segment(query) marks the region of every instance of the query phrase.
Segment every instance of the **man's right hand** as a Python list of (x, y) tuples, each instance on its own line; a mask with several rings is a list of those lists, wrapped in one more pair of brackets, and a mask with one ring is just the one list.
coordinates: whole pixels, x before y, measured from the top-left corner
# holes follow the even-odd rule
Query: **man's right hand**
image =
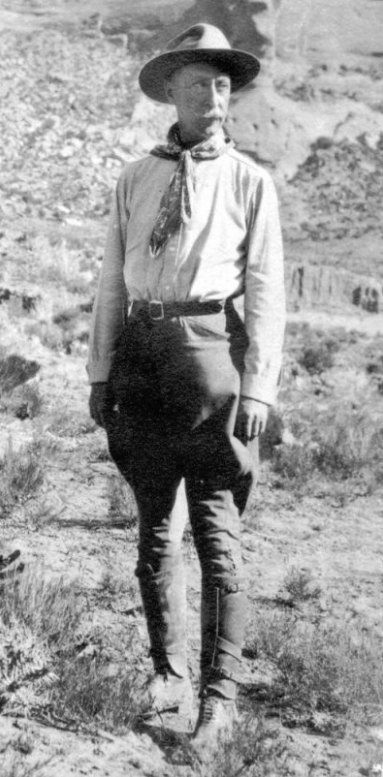
[(89, 408), (91, 417), (98, 426), (105, 427), (105, 421), (108, 415), (110, 415), (115, 405), (115, 399), (110, 384), (106, 382), (100, 383), (93, 383), (91, 387), (91, 392), (89, 402)]

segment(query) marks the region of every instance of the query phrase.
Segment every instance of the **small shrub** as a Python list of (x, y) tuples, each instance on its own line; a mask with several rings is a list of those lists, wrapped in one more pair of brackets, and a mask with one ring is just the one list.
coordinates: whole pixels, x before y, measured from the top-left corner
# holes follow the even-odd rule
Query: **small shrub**
[(334, 355), (339, 349), (339, 344), (333, 338), (324, 336), (319, 332), (312, 335), (312, 342), (307, 343), (303, 348), (302, 352), (298, 358), (298, 363), (311, 375), (318, 375), (334, 366)]
[(12, 622), (22, 623), (32, 631), (38, 639), (43, 639), (50, 646), (55, 646), (61, 649), (70, 644), (80, 616), (77, 600), (78, 591), (75, 583), (67, 584), (62, 577), (49, 579), (42, 565), (34, 567), (29, 564), (20, 575), (16, 574), (2, 584), (2, 595), (0, 603), (0, 614), (6, 626)]
[(33, 337), (33, 336), (37, 337), (44, 346), (54, 351), (59, 351), (63, 349), (64, 345), (64, 338), (63, 333), (60, 327), (50, 322), (40, 321), (39, 322), (29, 323), (25, 325), (25, 331), (27, 335)]
[(67, 584), (60, 578), (49, 580), (41, 567), (34, 568), (30, 566), (5, 578), (1, 583), (0, 612), (0, 709), (10, 710), (14, 712), (27, 710), (48, 702), (47, 695), (52, 684), (56, 681), (55, 666), (57, 656), (73, 648), (73, 638), (80, 614), (76, 596), (76, 586)]
[(316, 474), (317, 469), (315, 452), (311, 449), (299, 444), (294, 444), (290, 446), (283, 446), (275, 450), (272, 459), (273, 470), (280, 477), (283, 485), (288, 485), (294, 490), (298, 490), (307, 484)]
[(89, 278), (85, 277), (78, 276), (73, 278), (68, 279), (66, 285), (68, 292), (72, 294), (84, 295), (89, 292)]
[(286, 613), (274, 612), (267, 615), (261, 613), (254, 624), (250, 624), (249, 632), (254, 635), (247, 640), (246, 649), (246, 653), (250, 659), (261, 656), (270, 657), (273, 662), (277, 662), (286, 645), (291, 643), (296, 627), (296, 614), (290, 612)]
[(280, 478), (280, 485), (291, 488), (297, 493), (307, 491), (307, 485), (316, 481), (326, 482), (326, 479), (333, 482), (347, 481), (356, 485), (361, 483), (368, 492), (382, 481), (381, 461), (383, 454), (383, 427), (379, 407), (376, 414), (365, 398), (359, 405), (342, 402), (334, 402), (324, 408), (308, 405), (292, 413), (290, 423), (296, 442), (291, 445), (283, 445), (273, 453), (272, 468)]
[(288, 747), (285, 739), (277, 728), (268, 723), (259, 715), (255, 715), (253, 711), (241, 715), (241, 722), (235, 726), (232, 738), (228, 742), (223, 742), (212, 758), (205, 762), (199, 762), (197, 755), (193, 751), (190, 745), (185, 745), (185, 760), (189, 761), (196, 777), (249, 777), (275, 777), (279, 775), (284, 777), (288, 773), (285, 766), (288, 755)]
[(84, 652), (83, 647), (95, 641), (79, 629), (84, 621), (84, 602), (76, 582), (66, 583), (62, 577), (48, 578), (44, 568), (28, 566), (25, 570), (7, 577), (1, 584), (0, 609), (0, 710), (21, 714), (43, 709), (47, 715), (52, 714), (93, 729), (96, 725), (113, 730), (124, 730), (132, 725), (139, 708), (139, 692), (142, 651), (138, 633), (133, 628), (125, 652), (130, 658), (118, 674), (110, 673), (107, 658), (99, 650), (95, 653)]
[(311, 572), (307, 570), (301, 570), (295, 567), (291, 567), (288, 571), (283, 586), (288, 595), (288, 602), (293, 605), (299, 604), (308, 600), (317, 599), (319, 596), (321, 591), (320, 587), (315, 584)]
[(310, 727), (314, 725), (319, 713), (334, 717), (339, 716), (357, 721), (377, 710), (383, 715), (383, 680), (381, 672), (381, 665), (383, 658), (383, 645), (379, 639), (360, 631), (347, 629), (328, 623), (306, 624), (294, 617), (292, 613), (270, 613), (259, 616), (253, 627), (254, 636), (250, 639), (249, 650), (258, 656), (268, 659), (279, 672), (278, 696), (282, 720), (290, 724), (300, 722)]
[(132, 645), (131, 650), (132, 662), (116, 676), (108, 676), (108, 664), (100, 658), (90, 658), (72, 657), (71, 661), (63, 660), (59, 673), (58, 683), (53, 687), (51, 700), (52, 706), (57, 715), (91, 727), (99, 726), (117, 732), (121, 732), (132, 727), (136, 721), (140, 710), (139, 689), (139, 671), (134, 666), (134, 655), (139, 655), (139, 650)]
[(335, 327), (324, 331), (317, 328), (313, 328), (307, 323), (288, 322), (286, 330), (286, 339), (287, 349), (292, 358), (305, 370), (311, 375), (320, 375), (325, 371), (332, 368), (335, 362), (335, 356), (341, 347), (355, 344), (358, 340), (360, 335), (354, 331), (350, 332), (341, 327)]
[(79, 308), (77, 306), (60, 311), (56, 314), (53, 319), (53, 323), (58, 325), (65, 331), (69, 330), (73, 327), (73, 322), (78, 318), (79, 312)]
[(2, 405), (7, 412), (22, 420), (28, 418), (32, 419), (37, 417), (41, 412), (43, 407), (44, 401), (40, 393), (38, 386), (28, 383), (16, 388), (8, 397), (3, 399)]
[(44, 481), (44, 472), (41, 457), (44, 447), (42, 442), (33, 442), (15, 451), (10, 438), (5, 455), (0, 461), (0, 517), (6, 517), (18, 503), (23, 503), (34, 496)]

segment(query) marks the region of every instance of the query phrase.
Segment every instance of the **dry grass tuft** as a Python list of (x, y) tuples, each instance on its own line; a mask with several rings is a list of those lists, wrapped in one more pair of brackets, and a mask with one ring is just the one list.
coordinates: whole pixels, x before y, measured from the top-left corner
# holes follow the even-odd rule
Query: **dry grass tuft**
[(0, 619), (0, 710), (7, 713), (37, 715), (43, 713), (46, 719), (61, 720), (75, 729), (84, 727), (94, 731), (96, 727), (121, 731), (132, 726), (139, 711), (139, 686), (141, 650), (137, 633), (134, 628), (124, 652), (130, 656), (123, 668), (119, 666), (112, 672), (107, 655), (102, 655), (102, 650), (95, 650), (91, 635), (83, 630), (85, 600), (76, 583), (66, 583), (61, 577), (49, 578), (44, 568), (28, 566), (25, 570), (11, 574), (1, 582)]
[(56, 657), (72, 648), (74, 635), (79, 619), (79, 610), (77, 603), (75, 586), (65, 584), (62, 578), (49, 580), (42, 569), (29, 566), (20, 572), (16, 571), (5, 578), (1, 583), (0, 620), (0, 708), (20, 712), (38, 707), (48, 702), (46, 692), (56, 680), (55, 669)]
[(331, 400), (323, 407), (309, 402), (293, 410), (290, 414), (288, 422), (295, 439), (292, 445), (283, 445), (274, 451), (271, 468), (278, 477), (277, 484), (302, 496), (319, 489), (326, 492), (326, 484), (348, 482), (350, 496), (356, 491), (363, 493), (371, 493), (383, 480), (381, 465), (383, 453), (383, 429), (381, 413), (375, 402), (360, 401), (359, 404), (337, 400)]
[(52, 759), (52, 757), (44, 761), (32, 765), (26, 764), (24, 759), (20, 755), (12, 753), (8, 754), (6, 753), (2, 759), (1, 768), (1, 777), (37, 777), (41, 772), (42, 768), (48, 765)]
[(179, 749), (172, 752), (172, 763), (187, 763), (193, 770), (189, 773), (199, 777), (246, 777), (276, 777), (276, 775), (286, 776), (285, 764), (289, 753), (283, 736), (277, 728), (249, 710), (242, 714), (240, 722), (235, 725), (233, 735), (227, 742), (223, 742), (212, 758), (206, 760), (200, 759), (188, 741), (184, 742)]
[(347, 720), (361, 723), (377, 716), (383, 718), (383, 680), (381, 672), (383, 657), (383, 644), (377, 637), (365, 634), (362, 630), (350, 629), (335, 625), (327, 617), (326, 622), (305, 623), (292, 612), (274, 612), (259, 615), (248, 642), (248, 654), (267, 659), (273, 665), (279, 676), (277, 687), (271, 692), (269, 704), (280, 716), (282, 722), (288, 726), (302, 725), (319, 733), (329, 734), (339, 732)]
[(137, 648), (132, 637), (132, 661), (126, 665), (124, 672), (121, 667), (116, 674), (111, 673), (107, 662), (100, 658), (78, 656), (72, 661), (63, 661), (59, 670), (58, 682), (52, 692), (52, 705), (56, 715), (78, 726), (85, 726), (89, 729), (103, 728), (117, 733), (121, 733), (133, 727), (140, 712), (139, 689), (139, 672), (133, 656), (137, 656)]
[(42, 461), (42, 455), (45, 449), (43, 441), (37, 440), (15, 451), (10, 437), (6, 451), (0, 462), (0, 517), (7, 517), (17, 504), (22, 504), (35, 496), (44, 481), (44, 473)]

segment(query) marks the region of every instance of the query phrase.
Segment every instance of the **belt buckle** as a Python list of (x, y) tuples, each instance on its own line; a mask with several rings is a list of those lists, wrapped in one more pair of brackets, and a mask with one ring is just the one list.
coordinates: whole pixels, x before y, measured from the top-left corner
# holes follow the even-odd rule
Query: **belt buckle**
[(164, 319), (164, 309), (163, 302), (159, 300), (149, 300), (148, 310), (150, 319), (156, 321), (160, 321)]

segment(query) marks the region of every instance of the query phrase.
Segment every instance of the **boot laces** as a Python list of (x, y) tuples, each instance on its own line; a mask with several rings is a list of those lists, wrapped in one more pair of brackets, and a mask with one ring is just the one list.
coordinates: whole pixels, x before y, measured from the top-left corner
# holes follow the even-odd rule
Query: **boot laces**
[(220, 720), (222, 712), (226, 713), (229, 705), (225, 700), (217, 696), (209, 695), (204, 699), (201, 710), (200, 725), (205, 726)]
[(218, 714), (218, 699), (209, 695), (204, 701), (201, 712), (201, 724), (206, 725), (216, 719)]

